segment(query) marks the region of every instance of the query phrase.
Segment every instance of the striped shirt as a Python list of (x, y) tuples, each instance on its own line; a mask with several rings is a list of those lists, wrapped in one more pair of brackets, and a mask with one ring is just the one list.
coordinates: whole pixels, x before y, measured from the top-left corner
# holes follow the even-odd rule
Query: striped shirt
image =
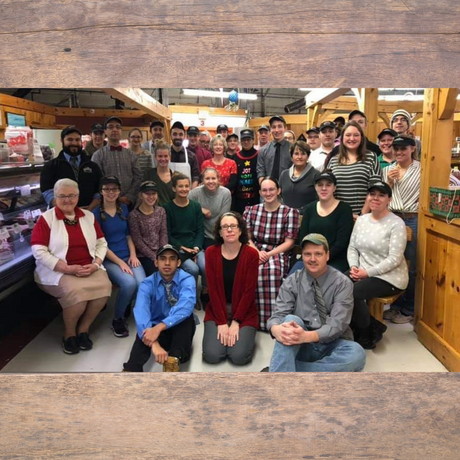
[[(414, 160), (411, 164), (402, 178), (394, 181), (392, 197), (389, 208), (393, 212), (417, 213), (419, 207), (420, 185), (421, 166), (419, 161)], [(388, 183), (388, 172), (397, 167), (397, 164), (393, 164), (383, 170), (383, 180)]]
[(369, 183), (373, 180), (381, 180), (381, 170), (377, 155), (373, 152), (367, 150), (364, 160), (351, 164), (339, 164), (338, 155), (334, 156), (330, 161), (328, 166), (332, 171), (336, 177), (337, 181), (336, 198), (350, 205), (354, 214), (359, 214), (365, 204)]
[(136, 202), (142, 178), (142, 174), (138, 166), (138, 158), (131, 150), (124, 148), (120, 151), (110, 151), (109, 144), (94, 152), (92, 157), (92, 161), (98, 164), (104, 176), (113, 175), (119, 179), (121, 184), (121, 197), (126, 196), (132, 203)]

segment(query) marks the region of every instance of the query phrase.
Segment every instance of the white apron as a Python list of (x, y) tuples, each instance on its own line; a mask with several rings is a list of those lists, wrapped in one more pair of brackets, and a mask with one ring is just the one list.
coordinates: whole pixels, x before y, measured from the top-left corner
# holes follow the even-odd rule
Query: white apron
[(188, 161), (188, 156), (187, 149), (184, 148), (185, 154), (185, 162), (170, 162), (169, 165), (170, 169), (176, 172), (184, 174), (189, 178), (191, 184), (192, 183), (191, 170), (191, 169), (190, 165)]

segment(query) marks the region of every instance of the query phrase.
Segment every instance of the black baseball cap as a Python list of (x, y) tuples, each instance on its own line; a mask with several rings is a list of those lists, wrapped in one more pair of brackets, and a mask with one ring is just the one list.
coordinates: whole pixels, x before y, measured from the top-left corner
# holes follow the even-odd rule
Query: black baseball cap
[(350, 112), (350, 114), (348, 116), (348, 121), (350, 121), (355, 115), (359, 115), (364, 118), (367, 119), (366, 115), (361, 111), (357, 109)]
[(100, 123), (96, 123), (92, 125), (91, 129), (92, 133), (101, 132), (103, 133), (104, 131), (104, 126)]
[(393, 147), (399, 147), (414, 146), (415, 148), (416, 142), (415, 144), (415, 139), (409, 136), (397, 136), (393, 141)]
[(158, 120), (155, 120), (150, 123), (150, 129), (151, 129), (156, 126), (161, 126), (163, 129), (165, 126), (163, 122)]
[(228, 131), (229, 128), (228, 127), (226, 124), (219, 124), (216, 129), (216, 132), (219, 133), (224, 130), (227, 131)]
[(377, 190), (387, 195), (391, 198), (392, 196), (392, 190), (390, 186), (386, 183), (382, 181), (375, 181), (370, 183), (369, 187), (367, 192), (369, 193), (373, 190)]
[(310, 127), (310, 128), (306, 130), (307, 135), (309, 132), (313, 132), (319, 134), (320, 130), (318, 127)]
[(254, 139), (255, 135), (254, 136), (254, 131), (251, 129), (244, 129), (240, 131), (240, 137), (241, 139), (248, 138)]
[(335, 176), (331, 171), (327, 170), (325, 170), (319, 175), (315, 178), (315, 184), (322, 180), (327, 180), (334, 184), (335, 185), (337, 185), (337, 181)]
[(194, 126), (191, 126), (187, 129), (187, 133), (188, 135), (193, 134), (199, 135), (200, 133), (200, 131), (198, 127)]
[(155, 182), (151, 181), (146, 181), (142, 183), (140, 187), (140, 192), (144, 192), (143, 193), (150, 191), (154, 191), (157, 192), (158, 190), (157, 185)]
[(61, 140), (63, 140), (66, 135), (73, 133), (78, 133), (81, 137), (82, 135), (82, 133), (76, 126), (72, 125), (65, 128), (61, 131)]
[(334, 122), (330, 121), (325, 121), (322, 123), (321, 124), (319, 128), (319, 131), (321, 131), (324, 129), (334, 129), (335, 131), (336, 126)]
[(119, 180), (116, 176), (105, 176), (101, 178), (100, 183), (100, 188), (102, 188), (102, 186), (110, 184), (114, 184), (121, 188), (121, 184)]
[(398, 137), (398, 133), (392, 129), (388, 128), (386, 128), (382, 130), (377, 137), (379, 139), (385, 135), (389, 135), (395, 138), (396, 137)]
[(104, 123), (104, 127), (107, 128), (107, 124), (112, 121), (114, 120), (118, 121), (120, 125), (122, 125), (122, 121), (119, 117), (115, 116), (110, 116), (112, 117), (107, 118)]
[(286, 121), (285, 121), (284, 117), (277, 115), (273, 116), (269, 119), (269, 125), (271, 126), (274, 121), (280, 121), (284, 124), (286, 125)]
[(238, 141), (239, 139), (239, 138), (237, 134), (236, 133), (232, 133), (227, 136), (227, 141), (231, 138), (233, 137), (237, 139)]
[(269, 126), (265, 125), (261, 125), (258, 129), (258, 131), (264, 130), (269, 131), (270, 131), (270, 130)]
[(159, 256), (166, 251), (170, 251), (174, 252), (180, 259), (180, 253), (174, 246), (170, 244), (167, 244), (158, 249), (156, 256), (157, 260)]
[(180, 129), (184, 131), (185, 133), (185, 128), (182, 122), (178, 121), (177, 121), (171, 126), (171, 130), (174, 129)]

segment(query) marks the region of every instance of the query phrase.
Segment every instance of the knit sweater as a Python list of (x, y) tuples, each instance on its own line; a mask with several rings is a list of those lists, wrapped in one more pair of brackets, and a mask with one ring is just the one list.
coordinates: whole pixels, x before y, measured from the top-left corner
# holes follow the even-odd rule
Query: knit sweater
[(407, 240), (406, 228), (403, 220), (392, 213), (379, 220), (374, 220), (371, 213), (359, 217), (355, 223), (348, 249), (348, 260), (350, 267), (360, 267), (365, 269), (369, 277), (377, 277), (389, 283), (399, 289), (406, 289), (408, 282), (408, 270), (404, 256)]
[(215, 192), (211, 192), (202, 185), (192, 190), (189, 195), (189, 199), (195, 200), (200, 204), (202, 208), (205, 208), (211, 211), (211, 218), (205, 218), (204, 222), (205, 236), (207, 238), (213, 239), (213, 230), (218, 217), (223, 213), (230, 211), (231, 205), (231, 193), (226, 187), (218, 187)]

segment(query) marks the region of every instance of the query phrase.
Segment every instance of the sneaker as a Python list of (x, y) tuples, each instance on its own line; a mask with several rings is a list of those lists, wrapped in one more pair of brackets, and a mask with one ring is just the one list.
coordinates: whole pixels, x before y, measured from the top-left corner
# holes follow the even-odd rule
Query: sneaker
[(77, 342), (77, 338), (74, 336), (72, 336), (66, 339), (62, 338), (62, 348), (65, 354), (78, 354), (80, 350)]
[(395, 309), (390, 308), (390, 309), (384, 311), (383, 315), (383, 319), (391, 321), (393, 318), (399, 311)]
[(169, 358), (168, 356), (166, 363), (163, 364), (163, 372), (179, 372), (180, 370), (179, 362), (179, 358), (170, 356)]
[(398, 311), (396, 315), (395, 314), (391, 320), (392, 323), (399, 324), (404, 324), (413, 321), (414, 317), (411, 315), (405, 315)]
[(269, 372), (269, 366), (265, 367), (259, 372)]
[(112, 325), (112, 330), (115, 336), (120, 338), (129, 336), (129, 331), (125, 322), (123, 318), (113, 320)]
[(80, 349), (83, 350), (91, 350), (93, 347), (93, 343), (89, 337), (88, 333), (87, 332), (83, 332), (77, 335), (77, 342)]

